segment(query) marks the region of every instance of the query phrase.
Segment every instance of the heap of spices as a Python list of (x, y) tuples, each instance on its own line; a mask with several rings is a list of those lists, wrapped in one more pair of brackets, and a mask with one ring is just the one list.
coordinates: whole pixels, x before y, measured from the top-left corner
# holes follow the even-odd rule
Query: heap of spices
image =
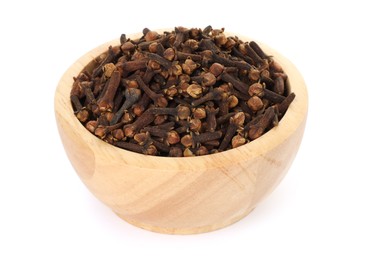
[(177, 27), (173, 31), (160, 34), (145, 28), (140, 39), (128, 39), (122, 33), (119, 46), (110, 46), (106, 53), (101, 54), (94, 62), (96, 66), (87, 66), (74, 80), (70, 96), (75, 115), (88, 130), (99, 138), (120, 148), (149, 155), (177, 157), (206, 155), (223, 151), (238, 147), (258, 138), (278, 123), (295, 97), (294, 93), (290, 93), (286, 74), (278, 63), (254, 41), (244, 42), (235, 36), (226, 36), (223, 29), (213, 29), (210, 25), (204, 29)]

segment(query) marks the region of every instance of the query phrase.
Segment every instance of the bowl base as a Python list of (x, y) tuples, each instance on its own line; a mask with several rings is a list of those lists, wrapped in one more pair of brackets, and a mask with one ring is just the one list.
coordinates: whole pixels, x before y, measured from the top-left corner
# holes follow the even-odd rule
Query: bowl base
[(205, 226), (194, 227), (188, 228), (169, 228), (161, 226), (154, 226), (141, 222), (129, 219), (116, 212), (114, 213), (123, 220), (134, 226), (150, 231), (158, 233), (176, 235), (184, 235), (197, 234), (209, 232), (224, 228), (233, 224), (239, 221), (251, 213), (255, 208), (253, 208), (247, 211), (246, 211), (240, 215), (228, 220), (223, 222)]

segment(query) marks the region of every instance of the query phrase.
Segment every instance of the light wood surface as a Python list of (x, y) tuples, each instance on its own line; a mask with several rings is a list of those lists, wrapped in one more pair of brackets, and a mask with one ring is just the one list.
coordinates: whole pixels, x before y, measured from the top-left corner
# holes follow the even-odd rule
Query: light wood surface
[[(156, 232), (175, 234), (191, 234), (212, 231), (229, 225), (239, 220), (251, 212), (259, 202), (268, 196), (285, 176), (296, 154), (302, 139), (307, 115), (308, 97), (304, 80), (293, 64), (276, 51), (260, 43), (265, 52), (274, 56), (289, 76), (291, 91), (296, 93), (296, 97), (278, 126), (256, 140), (238, 148), (212, 155), (186, 158), (170, 158), (141, 155), (109, 145), (88, 132), (74, 116), (69, 97), (73, 79), (89, 62), (107, 50), (108, 46), (118, 45), (119, 41), (115, 40), (104, 44), (89, 52), (76, 61), (65, 73), (59, 82), (55, 95), (55, 114), (60, 136), (67, 154), (79, 177), (94, 195), (113, 210), (118, 216), (136, 226)], [(130, 35), (132, 39), (140, 37), (142, 34)], [(245, 37), (239, 37), (244, 40), (250, 40)]]

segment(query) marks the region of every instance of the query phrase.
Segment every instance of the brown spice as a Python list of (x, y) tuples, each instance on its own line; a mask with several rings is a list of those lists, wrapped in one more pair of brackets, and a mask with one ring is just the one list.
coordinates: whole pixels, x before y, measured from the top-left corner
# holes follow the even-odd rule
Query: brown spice
[(227, 37), (224, 33), (224, 29), (213, 29), (210, 25), (204, 29), (177, 27), (172, 31), (161, 34), (145, 28), (140, 39), (130, 40), (123, 33), (120, 38), (121, 46), (110, 46), (107, 51), (95, 59), (95, 68), (83, 70), (74, 80), (70, 95), (71, 104), (77, 118), (88, 130), (99, 138), (117, 147), (142, 154), (176, 157), (198, 156), (215, 153), (238, 147), (258, 138), (279, 122), (296, 96), (290, 93), (286, 73), (276, 59), (265, 53), (255, 41), (243, 42), (236, 37)]

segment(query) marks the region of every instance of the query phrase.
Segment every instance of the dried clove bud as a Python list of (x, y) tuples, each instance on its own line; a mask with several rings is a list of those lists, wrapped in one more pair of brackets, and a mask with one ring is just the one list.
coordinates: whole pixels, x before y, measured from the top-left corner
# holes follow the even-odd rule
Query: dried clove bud
[(129, 109), (133, 104), (137, 102), (141, 95), (141, 93), (140, 89), (134, 88), (127, 88), (125, 91), (125, 95), (126, 99), (124, 103), (121, 107), (116, 113), (113, 118), (111, 122), (111, 124), (116, 124), (121, 118), (125, 110)]
[(135, 134), (137, 132), (142, 128), (148, 125), (152, 122), (154, 121), (154, 114), (150, 113), (149, 109), (148, 108), (139, 118), (138, 116), (137, 120), (130, 124), (124, 126), (124, 132), (125, 136), (129, 137), (133, 137)]
[(94, 133), (96, 128), (97, 128), (98, 122), (96, 120), (92, 120), (86, 123), (86, 128), (92, 133)]
[(195, 151), (195, 155), (199, 156), (204, 155), (210, 154), (209, 153), (209, 152), (207, 148), (205, 147), (207, 146), (201, 146)]
[(236, 148), (245, 144), (246, 143), (246, 139), (242, 136), (238, 134), (234, 136), (231, 141), (232, 148)]
[(196, 68), (197, 68), (197, 64), (190, 58), (187, 58), (183, 64), (180, 66), (182, 66), (182, 70), (188, 75), (191, 75)]
[(175, 108), (156, 108), (158, 107), (152, 108), (150, 109), (150, 113), (154, 114), (163, 115), (170, 115), (175, 116), (179, 119), (183, 120), (188, 118), (189, 117), (191, 113), (190, 108), (187, 107), (182, 105), (179, 105)]
[(251, 97), (254, 96), (263, 97), (264, 93), (264, 88), (262, 84), (258, 83), (253, 83), (255, 84), (252, 84), (249, 88), (248, 92)]
[(162, 107), (166, 107), (168, 103), (164, 96), (160, 94), (158, 94), (152, 91), (144, 82), (140, 76), (137, 76), (136, 79), (140, 87), (154, 102), (157, 106)]
[(104, 75), (108, 78), (110, 78), (111, 77), (113, 72), (114, 72), (116, 68), (115, 64), (111, 63), (108, 63), (103, 66)]
[(173, 146), (173, 147), (170, 148), (168, 156), (171, 157), (181, 157), (183, 156), (183, 152), (181, 148)]
[(104, 94), (97, 102), (98, 107), (101, 112), (107, 111), (111, 111), (113, 107), (114, 103), (114, 97), (116, 93), (118, 87), (120, 83), (121, 77), (121, 73), (117, 70), (112, 73), (112, 74), (110, 79), (106, 87), (106, 90)]
[(284, 80), (281, 76), (277, 76), (274, 81), (274, 92), (280, 95), (283, 95), (284, 93), (285, 88), (284, 85)]
[(198, 135), (192, 135), (192, 146), (197, 147), (199, 144), (204, 143), (211, 141), (220, 139), (222, 136), (222, 132), (220, 131), (217, 131), (213, 132), (208, 132), (202, 133)]
[(233, 108), (237, 107), (237, 106), (239, 102), (238, 98), (234, 95), (232, 95), (228, 97), (228, 106), (230, 109)]
[(144, 36), (145, 40), (148, 42), (156, 40), (159, 36), (159, 34), (155, 31), (148, 31)]
[(217, 115), (219, 111), (219, 108), (216, 109), (212, 106), (208, 106), (207, 108), (206, 106), (207, 121), (206, 119), (207, 127), (207, 131), (212, 132), (214, 132), (217, 126), (216, 114)]
[(195, 133), (199, 133), (201, 129), (202, 125), (201, 120), (199, 119), (191, 119), (189, 122), (189, 127), (190, 131), (194, 132)]
[(216, 79), (215, 75), (210, 72), (206, 73), (202, 76), (202, 84), (205, 86), (212, 86), (216, 83)]
[(274, 108), (272, 107), (270, 107), (266, 109), (265, 112), (258, 122), (250, 127), (248, 134), (249, 138), (252, 140), (256, 139), (262, 135), (273, 120), (275, 116)]
[(179, 134), (175, 131), (169, 131), (167, 134), (166, 139), (167, 143), (171, 145), (174, 144), (178, 143), (180, 142), (180, 138)]
[(291, 104), (295, 97), (295, 94), (294, 93), (290, 93), (282, 102), (276, 105), (276, 106), (278, 110), (278, 112), (280, 115), (284, 115), (284, 114), (288, 108), (290, 104)]
[(116, 129), (112, 131), (112, 134), (115, 139), (119, 141), (123, 140), (125, 136), (124, 137), (124, 133), (122, 129)]
[(287, 85), (287, 75), (275, 58), (265, 53), (255, 41), (244, 42), (235, 36), (226, 36), (223, 28), (217, 30), (209, 26), (203, 29), (179, 27), (161, 34), (145, 28), (140, 39), (128, 39), (125, 34), (121, 34), (119, 46), (110, 46), (106, 52), (96, 57), (94, 61), (80, 72), (71, 86), (70, 99), (75, 116), (91, 133), (108, 143), (127, 150), (147, 155), (182, 157), (197, 156), (216, 153), (238, 147), (258, 138), (277, 124), (282, 119), (295, 96)]
[(128, 41), (121, 45), (121, 50), (124, 52), (128, 52), (133, 51), (135, 50), (135, 46), (132, 42)]
[(204, 119), (206, 117), (206, 113), (205, 108), (201, 107), (197, 107), (199, 108), (193, 108), (192, 111), (193, 118), (198, 119)]
[(242, 93), (247, 93), (249, 88), (245, 83), (241, 81), (236, 79), (232, 76), (226, 72), (223, 72), (221, 75), (221, 79), (225, 81), (226, 82), (231, 83), (236, 89)]
[(223, 90), (219, 88), (214, 88), (213, 91), (209, 92), (204, 96), (203, 97), (193, 101), (191, 104), (193, 105), (191, 106), (197, 106), (202, 104), (208, 101), (215, 100), (220, 100), (222, 98)]
[(88, 110), (87, 110), (83, 108), (83, 109), (79, 111), (76, 115), (79, 121), (83, 123), (87, 121), (89, 117), (89, 113)]
[(234, 115), (234, 116), (230, 118), (230, 123), (228, 127), (225, 135), (218, 149), (218, 150), (222, 151), (226, 149), (231, 141), (238, 128), (239, 128), (244, 125), (245, 116), (243, 112), (239, 112)]
[(191, 97), (195, 98), (199, 98), (201, 95), (203, 91), (202, 87), (198, 84), (194, 83), (194, 84), (189, 85), (186, 91)]
[(181, 139), (181, 144), (186, 147), (189, 147), (193, 145), (193, 140), (191, 135), (188, 134), (184, 136)]
[(168, 48), (164, 51), (163, 56), (164, 58), (170, 61), (173, 61), (175, 57), (175, 50), (172, 48)]
[(262, 100), (257, 96), (252, 96), (247, 102), (248, 107), (253, 111), (255, 112), (263, 108), (264, 105)]
[(216, 77), (217, 77), (223, 72), (224, 68), (224, 66), (222, 64), (218, 63), (214, 63), (210, 66), (209, 71)]

